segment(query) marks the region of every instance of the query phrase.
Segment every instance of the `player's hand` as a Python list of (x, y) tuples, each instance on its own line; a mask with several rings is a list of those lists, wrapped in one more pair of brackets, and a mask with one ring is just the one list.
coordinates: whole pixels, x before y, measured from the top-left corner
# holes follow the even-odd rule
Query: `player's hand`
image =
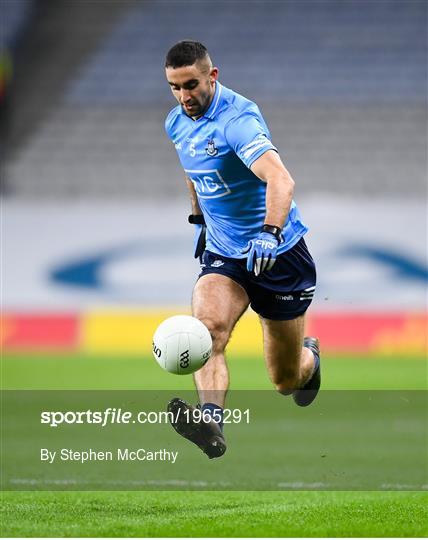
[(247, 270), (250, 272), (254, 272), (255, 276), (259, 276), (263, 272), (272, 268), (276, 260), (277, 251), (279, 243), (275, 235), (268, 232), (260, 232), (256, 238), (250, 241), (242, 253), (247, 253)]
[(194, 258), (200, 258), (205, 250), (206, 244), (206, 226), (204, 218), (202, 215), (189, 215), (188, 221), (194, 225)]

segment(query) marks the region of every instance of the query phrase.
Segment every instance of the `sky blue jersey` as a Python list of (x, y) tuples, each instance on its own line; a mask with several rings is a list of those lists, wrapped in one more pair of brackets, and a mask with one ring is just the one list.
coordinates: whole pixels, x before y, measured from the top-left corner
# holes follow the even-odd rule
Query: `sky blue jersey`
[[(215, 94), (208, 110), (196, 121), (189, 117), (179, 105), (170, 112), (165, 123), (166, 130), (175, 147), (186, 174), (193, 184), (207, 225), (207, 237), (206, 248), (210, 251), (227, 257), (238, 258), (246, 258), (242, 251), (249, 241), (258, 235), (263, 225), (266, 212), (265, 202), (267, 185), (250, 170), (251, 164), (268, 150), (276, 150), (271, 141), (270, 133), (257, 105), (244, 97), (217, 82)], [(293, 201), (283, 231), (284, 242), (279, 246), (278, 253), (286, 251), (295, 245), (308, 230), (301, 220), (297, 206)]]

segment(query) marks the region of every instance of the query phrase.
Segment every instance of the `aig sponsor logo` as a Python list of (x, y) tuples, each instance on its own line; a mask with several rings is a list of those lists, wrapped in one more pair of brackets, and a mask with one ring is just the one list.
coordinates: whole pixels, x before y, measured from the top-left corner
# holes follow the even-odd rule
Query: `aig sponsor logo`
[(199, 197), (204, 199), (224, 197), (232, 192), (229, 187), (222, 177), (217, 169), (209, 170), (186, 170), (185, 171), (187, 175), (191, 180)]

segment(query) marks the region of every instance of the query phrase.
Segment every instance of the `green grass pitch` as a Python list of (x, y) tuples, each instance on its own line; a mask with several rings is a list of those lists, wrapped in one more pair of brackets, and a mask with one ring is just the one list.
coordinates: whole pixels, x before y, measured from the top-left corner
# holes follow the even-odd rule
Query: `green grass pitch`
[(427, 495), (422, 493), (350, 492), (189, 492), (184, 495), (180, 492), (118, 492), (26, 493), (6, 493), (3, 502), (3, 534), (9, 536), (46, 536), (137, 537), (142, 536), (157, 537), (321, 537), (325, 536), (344, 537), (412, 537), (425, 536), (427, 531), (424, 521), (426, 514)]
[[(3, 537), (89, 536), (109, 537), (122, 536), (183, 537), (238, 537), (275, 537), (370, 536), (420, 537), (428, 534), (426, 510), (428, 495), (422, 491), (187, 491), (59, 491), (6, 491), (2, 493), (1, 533)], [(152, 359), (60, 355), (15, 355), (2, 356), (2, 381), (4, 389), (142, 389), (185, 390), (192, 388), (191, 377), (176, 377), (162, 372)], [(323, 389), (369, 389), (426, 390), (426, 364), (423, 358), (364, 358), (348, 357), (323, 357)], [(270, 385), (261, 358), (230, 358), (231, 389), (269, 389)], [(204, 465), (203, 459), (189, 443), (188, 452)], [(421, 470), (421, 481), (427, 484), (426, 471)]]

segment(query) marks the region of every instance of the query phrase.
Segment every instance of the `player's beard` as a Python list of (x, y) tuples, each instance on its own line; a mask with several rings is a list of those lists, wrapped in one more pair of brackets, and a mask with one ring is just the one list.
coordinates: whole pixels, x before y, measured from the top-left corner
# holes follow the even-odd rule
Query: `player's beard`
[(192, 106), (191, 108), (187, 108), (184, 104), (182, 106), (187, 115), (193, 118), (202, 116), (210, 106), (213, 95), (212, 97), (209, 93), (204, 94), (206, 95), (201, 96), (200, 100), (194, 100), (191, 102)]

